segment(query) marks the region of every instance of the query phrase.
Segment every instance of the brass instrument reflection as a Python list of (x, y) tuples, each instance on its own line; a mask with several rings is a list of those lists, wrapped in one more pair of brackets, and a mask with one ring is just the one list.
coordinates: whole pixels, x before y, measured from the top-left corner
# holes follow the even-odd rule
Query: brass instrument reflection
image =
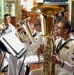
[[(34, 7), (31, 9), (35, 12), (38, 12), (40, 9), (41, 17), (41, 21), (43, 22), (41, 22), (43, 37), (43, 42), (45, 38), (47, 40), (47, 44), (46, 46), (44, 42), (43, 58), (44, 56), (43, 70), (43, 75), (55, 75), (55, 64), (53, 64), (50, 62), (50, 58), (53, 52), (54, 55), (55, 53), (56, 47), (54, 43), (54, 39), (53, 35), (55, 36), (56, 38), (55, 34), (52, 34), (55, 32), (53, 32), (54, 30), (54, 18), (55, 14), (59, 12), (64, 10), (65, 9), (56, 5), (44, 5), (40, 6)], [(42, 14), (43, 14), (43, 15), (42, 16)], [(45, 21), (44, 22), (44, 20), (45, 20)]]
[(29, 37), (26, 33), (23, 27), (21, 27), (17, 30), (19, 38), (21, 41), (21, 42), (30, 43), (31, 41), (29, 38)]
[[(44, 42), (43, 45), (44, 45), (43, 56), (44, 61), (43, 64), (43, 75), (55, 75), (55, 71), (53, 70), (55, 70), (55, 66), (52, 65), (52, 63), (50, 62), (50, 58), (53, 52), (53, 49), (55, 53), (55, 48), (53, 40), (53, 31), (52, 33), (53, 27), (53, 16), (45, 16), (44, 14), (44, 17), (41, 13), (40, 18), (41, 16), (41, 24), (43, 37), (43, 42)], [(47, 41), (47, 45), (44, 41), (44, 39)], [(52, 66), (54, 67), (52, 69)], [(50, 24), (49, 22), (50, 20)], [(50, 25), (50, 26), (49, 27), (49, 25)]]
[(24, 19), (24, 20), (18, 22), (19, 26), (17, 29), (18, 35), (21, 41), (27, 43), (32, 43), (33, 41), (32, 37), (33, 39), (29, 26), (30, 26), (28, 20)]

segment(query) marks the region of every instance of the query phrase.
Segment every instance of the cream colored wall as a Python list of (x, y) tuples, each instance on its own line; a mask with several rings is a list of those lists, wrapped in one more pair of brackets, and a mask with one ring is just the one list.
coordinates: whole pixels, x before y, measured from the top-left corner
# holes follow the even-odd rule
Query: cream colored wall
[(16, 14), (15, 12), (17, 19), (17, 20), (21, 20), (21, 6), (19, 0), (16, 0), (15, 5), (16, 3)]
[(74, 0), (69, 0), (69, 6), (68, 4), (69, 8), (69, 19), (72, 23), (72, 30), (74, 30)]
[(71, 20), (74, 15), (73, 12), (74, 14), (74, 0), (69, 0), (69, 5), (68, 3), (69, 11), (69, 19), (71, 22)]
[(0, 25), (3, 21), (4, 13), (4, 0), (0, 0)]
[(4, 12), (6, 12), (6, 7), (5, 9), (6, 5), (5, 7), (6, 3), (7, 2), (14, 2), (15, 4), (15, 16), (17, 19), (17, 21), (21, 19), (21, 10), (20, 1), (18, 0), (4, 0), (4, 4), (5, 2), (4, 7)]

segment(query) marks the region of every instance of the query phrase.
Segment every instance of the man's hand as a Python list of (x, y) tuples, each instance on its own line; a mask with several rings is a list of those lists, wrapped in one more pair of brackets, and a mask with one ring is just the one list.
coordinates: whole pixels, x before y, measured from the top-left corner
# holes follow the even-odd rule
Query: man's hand
[(37, 56), (40, 56), (38, 55), (43, 54), (43, 48), (44, 50), (43, 45), (40, 45), (40, 46), (37, 51)]
[(61, 62), (61, 61), (58, 57), (58, 55), (52, 55), (50, 59), (50, 61), (54, 64), (59, 64), (60, 66)]

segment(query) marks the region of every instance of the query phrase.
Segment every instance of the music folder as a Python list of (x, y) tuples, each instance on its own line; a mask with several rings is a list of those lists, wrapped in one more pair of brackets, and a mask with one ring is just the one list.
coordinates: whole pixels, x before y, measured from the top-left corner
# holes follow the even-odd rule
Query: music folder
[(9, 34), (4, 35), (1, 37), (0, 38), (0, 42), (6, 47), (8, 51), (6, 51), (12, 54), (12, 55), (17, 57), (20, 58), (27, 50), (27, 49), (23, 44), (18, 38), (15, 34), (11, 33), (7, 33)]

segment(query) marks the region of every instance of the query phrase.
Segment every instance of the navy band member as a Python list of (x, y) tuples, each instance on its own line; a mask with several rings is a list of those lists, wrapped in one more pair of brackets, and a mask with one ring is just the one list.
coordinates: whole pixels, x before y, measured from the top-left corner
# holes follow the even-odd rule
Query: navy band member
[[(40, 46), (42, 43), (41, 29), (41, 24), (39, 16), (35, 19), (34, 24), (34, 26), (36, 30), (37, 34), (34, 39), (34, 42), (32, 44), (24, 43), (24, 46), (27, 46), (28, 51), (33, 52), (35, 54), (37, 50)], [(22, 62), (22, 58), (18, 59), (16, 57), (12, 56), (10, 56), (9, 60), (10, 58), (9, 62), (8, 75), (18, 75), (20, 67), (20, 65)], [(27, 63), (28, 64), (34, 62), (38, 62), (38, 58), (37, 55), (33, 55), (33, 56), (26, 57), (24, 63), (23, 68), (22, 66), (21, 74), (19, 75), (24, 75), (25, 73), (24, 69)]]

